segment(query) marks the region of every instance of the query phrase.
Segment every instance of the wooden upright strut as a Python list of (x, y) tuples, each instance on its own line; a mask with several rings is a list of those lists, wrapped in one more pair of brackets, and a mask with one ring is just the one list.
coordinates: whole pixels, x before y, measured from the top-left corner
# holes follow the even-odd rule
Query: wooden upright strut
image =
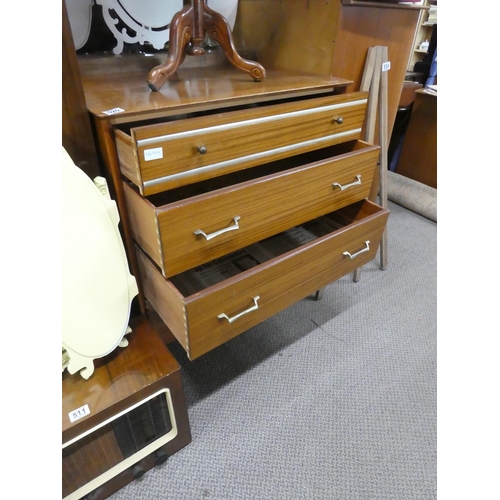
[(207, 32), (212, 39), (219, 43), (229, 61), (236, 67), (249, 75), (256, 81), (260, 81), (265, 78), (266, 72), (263, 66), (256, 62), (244, 59), (237, 53), (234, 43), (230, 25), (222, 15), (208, 7), (205, 0), (184, 0), (184, 7), (174, 15), (170, 24), (169, 43), (169, 54), (165, 63), (154, 68), (148, 74), (148, 85), (152, 91), (159, 91), (166, 80), (175, 73), (184, 60), (186, 54), (197, 56), (205, 54), (205, 50), (201, 45)]
[[(374, 143), (378, 115), (380, 155), (379, 160), (378, 192), (380, 204), (383, 208), (388, 208), (387, 186), (388, 152), (388, 85), (387, 70), (382, 65), (388, 61), (388, 48), (384, 46), (369, 47), (359, 91), (369, 91), (370, 95), (368, 105), (364, 137), (365, 142)], [(387, 229), (385, 229), (380, 244), (380, 269), (384, 271), (387, 267)], [(353, 280), (357, 282), (360, 278), (361, 268), (354, 270)]]

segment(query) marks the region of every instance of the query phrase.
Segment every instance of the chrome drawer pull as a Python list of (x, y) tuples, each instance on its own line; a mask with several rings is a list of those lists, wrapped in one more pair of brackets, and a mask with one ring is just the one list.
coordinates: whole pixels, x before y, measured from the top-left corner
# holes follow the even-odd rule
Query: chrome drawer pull
[(239, 318), (246, 314), (258, 309), (258, 304), (257, 302), (260, 298), (260, 296), (255, 296), (254, 298), (253, 296), (254, 305), (249, 308), (250, 309), (245, 310), (230, 318), (224, 313), (219, 314), (217, 317), (221, 319), (224, 318), (231, 324)]
[(343, 255), (349, 256), (350, 259), (353, 259), (359, 255), (366, 252), (370, 250), (370, 246), (369, 245), (370, 241), (368, 240), (366, 241), (365, 242), (366, 248), (363, 249), (357, 252), (358, 253), (351, 254), (348, 252), (347, 251), (343, 252)]
[(350, 187), (361, 184), (361, 175), (356, 175), (357, 180), (351, 183), (344, 185), (342, 185), (338, 183), (333, 183), (332, 186), (336, 186), (340, 188), (341, 192), (342, 191)]
[(199, 234), (203, 235), (206, 239), (207, 240), (209, 240), (224, 233), (235, 230), (239, 229), (238, 221), (242, 217), (238, 216), (237, 216), (233, 218), (234, 224), (234, 225), (228, 227), (215, 232), (208, 235), (202, 230), (200, 229), (194, 231), (194, 234), (198, 235)]
[(341, 117), (336, 117), (338, 118), (334, 118), (333, 121), (334, 123), (341, 124), (343, 123), (343, 118)]
[(202, 155), (207, 153), (207, 149), (206, 146), (202, 145), (203, 146), (199, 146), (197, 149), (200, 154), (202, 154)]

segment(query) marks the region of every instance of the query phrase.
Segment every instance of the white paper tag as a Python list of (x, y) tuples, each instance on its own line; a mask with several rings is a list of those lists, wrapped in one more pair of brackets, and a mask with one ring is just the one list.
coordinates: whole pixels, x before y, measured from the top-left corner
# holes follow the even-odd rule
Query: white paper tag
[(113, 115), (119, 113), (124, 112), (124, 109), (120, 108), (114, 108), (109, 110), (103, 111), (104, 114), (109, 115)]
[(149, 161), (163, 158), (163, 149), (162, 147), (158, 147), (156, 148), (155, 148), (144, 150), (144, 159), (145, 161)]
[(390, 70), (391, 63), (389, 62), (391, 61), (387, 61), (382, 64), (382, 72), (384, 72)]
[(71, 423), (72, 423), (79, 419), (84, 417), (90, 414), (90, 412), (88, 404), (85, 404), (85, 405), (79, 408), (72, 411), (68, 414)]

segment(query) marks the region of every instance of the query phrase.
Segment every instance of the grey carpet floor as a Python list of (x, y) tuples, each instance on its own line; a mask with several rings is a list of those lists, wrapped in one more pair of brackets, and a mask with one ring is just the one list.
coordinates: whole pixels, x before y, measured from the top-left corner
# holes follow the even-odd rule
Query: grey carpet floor
[(358, 284), (349, 275), (327, 287), (321, 300), (305, 299), (191, 363), (180, 346), (173, 343), (171, 350), (181, 366), (192, 434), (192, 443), (143, 476), (111, 496), (112, 500), (147, 499), (196, 500), (200, 499), (241, 500), (428, 500), (437, 498), (437, 436), (436, 340), (437, 332), (437, 223), (389, 201), (390, 214), (388, 225), (388, 269), (380, 271), (378, 258), (364, 266)]

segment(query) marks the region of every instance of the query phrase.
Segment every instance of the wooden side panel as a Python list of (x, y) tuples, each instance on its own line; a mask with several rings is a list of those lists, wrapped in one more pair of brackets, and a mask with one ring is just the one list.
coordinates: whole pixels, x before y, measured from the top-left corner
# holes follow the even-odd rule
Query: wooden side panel
[(176, 339), (169, 328), (150, 304), (149, 305), (147, 314), (149, 319), (158, 335), (161, 339), (167, 346), (171, 343), (176, 341)]
[(418, 23), (420, 10), (415, 8), (381, 8), (375, 5), (367, 6), (352, 6), (346, 5), (341, 7), (341, 13), (332, 69), (332, 74), (348, 78), (354, 82), (346, 88), (349, 92), (359, 90), (368, 49), (374, 46), (387, 46), (389, 58), (391, 65), (388, 75), (388, 134), (391, 135), (408, 62), (412, 50), (414, 34)]
[(144, 295), (147, 300), (169, 328), (179, 342), (188, 353), (189, 351), (189, 340), (187, 334), (187, 326), (184, 307), (184, 299), (180, 293), (164, 278), (159, 270), (143, 252), (140, 248), (136, 246), (138, 263), (143, 284)]
[(97, 153), (92, 131), (90, 119), (86, 104), (79, 68), (65, 1), (63, 0), (62, 5), (62, 123), (62, 144), (76, 165), (80, 168), (92, 179), (100, 175), (100, 171)]
[(117, 153), (122, 174), (135, 184), (142, 190), (142, 178), (135, 151), (135, 147), (131, 138), (120, 130), (115, 130), (115, 136)]
[[(123, 182), (124, 193), (129, 213), (130, 224), (133, 236), (135, 240), (158, 265), (163, 268), (162, 243), (159, 236), (157, 220), (156, 209), (150, 202), (139, 195), (125, 182)], [(172, 229), (166, 229), (169, 233)]]
[(437, 189), (437, 95), (429, 95), (420, 90), (417, 92), (403, 146), (396, 170), (397, 173)]
[(237, 47), (255, 52), (256, 58), (265, 68), (288, 69), (320, 75), (331, 75), (333, 56), (340, 10), (340, 0), (292, 0), (280, 1), (258, 0), (239, 0), (238, 13), (233, 33)]

